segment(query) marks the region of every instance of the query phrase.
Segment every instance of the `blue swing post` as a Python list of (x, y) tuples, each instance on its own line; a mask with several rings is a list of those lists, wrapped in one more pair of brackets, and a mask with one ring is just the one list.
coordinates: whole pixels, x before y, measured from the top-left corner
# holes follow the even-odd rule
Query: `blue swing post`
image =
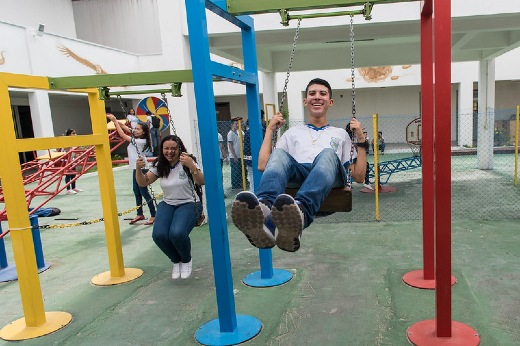
[[(207, 29), (206, 8), (244, 30), (253, 32), (253, 27), (241, 20), (228, 14), (225, 10), (225, 1), (212, 2), (203, 0), (185, 0), (189, 35), (190, 49), (201, 149), (205, 170), (205, 179), (207, 199), (214, 202), (208, 204), (208, 215), (218, 311), (218, 318), (203, 324), (195, 333), (196, 340), (205, 345), (235, 345), (251, 339), (259, 333), (262, 328), (261, 322), (256, 318), (245, 315), (236, 315), (233, 291), (232, 277), (222, 181), (222, 173), (220, 169), (215, 103), (213, 84), (213, 77), (225, 80), (234, 80), (248, 84), (257, 84), (257, 73), (252, 73), (211, 61), (209, 49), (209, 42)], [(255, 87), (247, 89), (249, 95), (251, 90), (259, 90)]]

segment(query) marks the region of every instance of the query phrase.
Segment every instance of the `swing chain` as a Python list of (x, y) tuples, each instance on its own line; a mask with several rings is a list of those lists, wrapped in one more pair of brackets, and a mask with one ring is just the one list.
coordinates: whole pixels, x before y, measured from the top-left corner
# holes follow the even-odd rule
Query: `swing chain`
[(351, 55), (351, 68), (352, 90), (352, 115), (354, 119), (356, 116), (356, 109), (355, 94), (356, 96), (355, 89), (355, 72), (354, 51), (354, 30), (353, 21), (354, 17), (352, 14), (350, 17), (350, 33)]
[(126, 120), (127, 114), (122, 100), (121, 95), (117, 95), (117, 97), (118, 99), (122, 110), (125, 118)]
[(169, 108), (167, 99), (165, 93), (161, 93), (161, 96), (163, 101), (166, 105), (167, 110), (170, 123), (170, 127), (174, 135), (177, 136), (176, 130), (174, 125), (173, 121)]
[(298, 18), (298, 21), (295, 35), (294, 39), (291, 53), (287, 72), (285, 82), (284, 88), (282, 93), (282, 97), (280, 103), (280, 111), (282, 111), (284, 106), (284, 104), (287, 94), (287, 89), (291, 70), (294, 57), (295, 53), (295, 50), (298, 38), (301, 21), (301, 18)]

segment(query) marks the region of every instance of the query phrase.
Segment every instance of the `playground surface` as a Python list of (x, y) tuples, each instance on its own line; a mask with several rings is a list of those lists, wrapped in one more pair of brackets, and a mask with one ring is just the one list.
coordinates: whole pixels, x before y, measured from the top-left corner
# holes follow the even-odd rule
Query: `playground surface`
[[(274, 267), (291, 271), (295, 277), (283, 286), (261, 289), (248, 287), (240, 282), (244, 276), (259, 269), (258, 253), (228, 219), (228, 230), (236, 313), (259, 318), (263, 328), (259, 335), (243, 345), (407, 345), (406, 329), (414, 323), (435, 317), (435, 291), (415, 289), (404, 284), (401, 279), (405, 273), (422, 268), (422, 225), (420, 221), (316, 223), (304, 231), (301, 250), (293, 254), (273, 248)], [(193, 251), (194, 271), (190, 279), (172, 281), (171, 264), (151, 240), (152, 227), (141, 224), (131, 225), (124, 218), (134, 214), (119, 217), (125, 267), (143, 269), (144, 275), (129, 283), (108, 287), (98, 287), (90, 283), (92, 277), (109, 269), (103, 222), (86, 226), (40, 230), (45, 260), (51, 263), (51, 268), (39, 275), (46, 311), (66, 311), (74, 316), (71, 323), (55, 333), (35, 339), (15, 342), (21, 345), (198, 345), (193, 335), (201, 325), (218, 317), (208, 224), (194, 229), (191, 235)], [(481, 345), (520, 345), (520, 285), (520, 264), (518, 219), (493, 221), (454, 221), (452, 227), (452, 272), (458, 281), (452, 288), (453, 318), (474, 328), (481, 336)], [(97, 175), (86, 175), (78, 180), (78, 187), (86, 191), (75, 195), (58, 194), (48, 205), (62, 209), (62, 215), (38, 219), (41, 225), (85, 221), (102, 217)], [(0, 283), (0, 328), (23, 316), (18, 281)], [(118, 210), (123, 211), (134, 207), (130, 169), (114, 170)], [(5, 239), (9, 264), (13, 262), (11, 242), (9, 235)], [(352, 214), (363, 212), (364, 204), (358, 203), (354, 194)], [(60, 221), (54, 219), (76, 217), (79, 221)], [(380, 203), (392, 203), (390, 194)], [(0, 340), (0, 346), (15, 343)], [(2, 221), (2, 230), (7, 229), (7, 223)]]

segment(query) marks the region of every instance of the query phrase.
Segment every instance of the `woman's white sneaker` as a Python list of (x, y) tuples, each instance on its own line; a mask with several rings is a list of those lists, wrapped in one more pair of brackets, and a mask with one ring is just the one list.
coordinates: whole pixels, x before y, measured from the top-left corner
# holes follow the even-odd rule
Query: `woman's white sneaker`
[(181, 276), (181, 263), (179, 262), (180, 263), (175, 263), (173, 264), (172, 279), (174, 279), (175, 280), (180, 278)]
[(191, 262), (186, 263), (182, 263), (181, 270), (181, 277), (182, 279), (186, 279), (190, 277), (192, 272), (192, 260), (189, 261)]

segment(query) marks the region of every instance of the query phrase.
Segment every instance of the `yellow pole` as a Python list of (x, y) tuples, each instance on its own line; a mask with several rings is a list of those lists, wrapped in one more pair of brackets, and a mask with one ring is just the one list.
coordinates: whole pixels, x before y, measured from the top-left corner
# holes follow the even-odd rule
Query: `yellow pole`
[(27, 327), (36, 327), (46, 322), (43, 302), (39, 279), (33, 242), (22, 175), (20, 169), (20, 163), (16, 145), (16, 139), (8, 90), (8, 86), (1, 81), (0, 90), (0, 117), (2, 125), (0, 129), (0, 139), (2, 143), (2, 150), (0, 150), (0, 160), (4, 166), (2, 173), (2, 186), (9, 223), (10, 232), (22, 302)]
[(517, 186), (517, 182), (518, 164), (518, 152), (519, 132), (519, 114), (520, 106), (517, 105), (516, 116), (516, 124), (515, 143), (515, 169), (514, 186)]
[(376, 220), (379, 221), (379, 217), (378, 190), (379, 185), (378, 172), (379, 147), (378, 128), (378, 114), (373, 114), (373, 131), (374, 153), (374, 164), (375, 184), (374, 188), (375, 190), (375, 194), (376, 214)]
[(21, 340), (34, 338), (51, 333), (68, 324), (73, 319), (69, 313), (56, 311), (46, 313), (44, 309), (42, 293), (38, 273), (36, 258), (28, 212), (22, 175), (20, 167), (19, 154), (12, 115), (8, 87), (8, 82), (13, 81), (17, 83), (29, 83), (33, 82), (42, 88), (48, 87), (48, 83), (42, 83), (43, 77), (38, 77), (0, 74), (0, 120), (2, 124), (0, 128), (0, 161), (3, 167), (1, 171), (3, 192), (16, 268), (24, 317), (12, 322), (0, 329), (0, 338), (7, 340)]
[(247, 190), (245, 174), (244, 163), (243, 144), (242, 126), (241, 125), (242, 120), (238, 119), (239, 129), (240, 149), (241, 164), (242, 170), (242, 175), (243, 189), (244, 191)]
[(121, 240), (117, 208), (111, 157), (110, 148), (106, 123), (106, 117), (104, 101), (99, 100), (97, 89), (90, 89), (88, 94), (93, 134), (103, 134), (103, 140), (101, 144), (96, 144), (95, 148), (102, 205), (110, 271), (99, 274), (92, 278), (91, 282), (96, 285), (106, 286), (118, 284), (134, 280), (142, 275), (142, 269), (130, 268), (125, 269), (124, 265)]

